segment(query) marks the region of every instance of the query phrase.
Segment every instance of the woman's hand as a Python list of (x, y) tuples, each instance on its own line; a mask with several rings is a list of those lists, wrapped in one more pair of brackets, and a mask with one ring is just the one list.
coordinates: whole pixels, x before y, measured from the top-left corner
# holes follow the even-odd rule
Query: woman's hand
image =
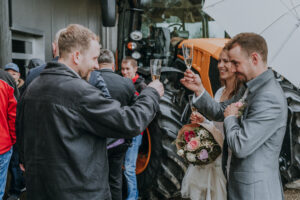
[(205, 119), (203, 115), (202, 115), (198, 112), (192, 112), (191, 116), (190, 117), (191, 123), (194, 124), (199, 123), (203, 123)]
[(20, 163), (19, 166), (21, 170), (21, 171), (25, 172), (25, 168), (23, 164)]
[(203, 83), (202, 85), (201, 79), (198, 74), (196, 74), (190, 70), (188, 69), (184, 72), (184, 76), (180, 81), (184, 86), (195, 93), (196, 97), (200, 95), (204, 90)]

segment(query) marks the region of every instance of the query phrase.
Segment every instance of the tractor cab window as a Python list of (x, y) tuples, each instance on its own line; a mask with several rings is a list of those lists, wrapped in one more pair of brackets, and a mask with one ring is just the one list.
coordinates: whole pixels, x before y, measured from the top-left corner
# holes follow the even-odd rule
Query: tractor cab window
[(146, 43), (147, 48), (143, 49), (142, 55), (144, 55), (142, 65), (147, 65), (151, 57), (160, 58), (164, 60), (164, 65), (168, 65), (175, 57), (177, 45), (184, 39), (212, 37), (219, 37), (223, 38), (225, 36), (225, 32), (208, 16), (202, 11), (202, 1), (188, 0), (167, 0), (163, 1), (157, 0), (142, 0), (141, 5), (144, 12), (141, 15), (141, 30), (144, 42)]

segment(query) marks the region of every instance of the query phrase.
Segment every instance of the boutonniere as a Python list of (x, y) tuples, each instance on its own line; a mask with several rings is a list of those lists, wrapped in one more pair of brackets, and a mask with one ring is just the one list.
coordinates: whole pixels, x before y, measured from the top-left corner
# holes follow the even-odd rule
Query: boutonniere
[(236, 104), (237, 107), (239, 107), (238, 113), (238, 117), (241, 117), (243, 115), (244, 111), (247, 106), (247, 104), (244, 100), (244, 102), (238, 101)]
[(246, 99), (248, 95), (249, 91), (248, 88), (247, 88), (242, 98), (237, 102), (236, 101), (236, 106), (239, 107), (238, 113), (238, 117), (241, 117), (243, 115), (244, 111), (247, 106), (247, 102)]

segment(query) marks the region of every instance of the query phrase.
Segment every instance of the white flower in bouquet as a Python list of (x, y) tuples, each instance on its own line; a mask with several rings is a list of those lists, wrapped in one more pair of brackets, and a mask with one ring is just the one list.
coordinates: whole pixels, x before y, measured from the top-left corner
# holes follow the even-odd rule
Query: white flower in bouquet
[(198, 133), (199, 136), (206, 134), (206, 131), (204, 129), (200, 129)]
[(188, 153), (187, 152), (186, 157), (189, 162), (195, 162), (196, 160), (196, 155), (192, 153)]
[(183, 149), (179, 149), (177, 152), (177, 153), (179, 156), (183, 156), (184, 154), (184, 150)]

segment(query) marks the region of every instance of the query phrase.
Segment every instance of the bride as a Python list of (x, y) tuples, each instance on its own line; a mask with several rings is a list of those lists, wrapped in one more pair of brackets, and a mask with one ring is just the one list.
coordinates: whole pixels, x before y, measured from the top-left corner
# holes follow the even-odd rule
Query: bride
[[(190, 164), (187, 170), (182, 182), (181, 193), (183, 198), (189, 198), (192, 200), (227, 200), (226, 184), (226, 180), (222, 170), (222, 154), (212, 163), (207, 165), (199, 166)], [(228, 51), (225, 47), (220, 54), (218, 65), (220, 79), (224, 86), (219, 89), (216, 93), (214, 98), (218, 102), (222, 102), (227, 100), (234, 96), (238, 89), (239, 84), (235, 74), (236, 70), (229, 60), (228, 55)], [(193, 112), (190, 118), (192, 123), (210, 123), (220, 130), (224, 139), (223, 126), (223, 122), (211, 122), (204, 118), (201, 114), (197, 112)], [(228, 153), (229, 157), (227, 162), (227, 166), (229, 166), (231, 151), (230, 153), (230, 149)]]

